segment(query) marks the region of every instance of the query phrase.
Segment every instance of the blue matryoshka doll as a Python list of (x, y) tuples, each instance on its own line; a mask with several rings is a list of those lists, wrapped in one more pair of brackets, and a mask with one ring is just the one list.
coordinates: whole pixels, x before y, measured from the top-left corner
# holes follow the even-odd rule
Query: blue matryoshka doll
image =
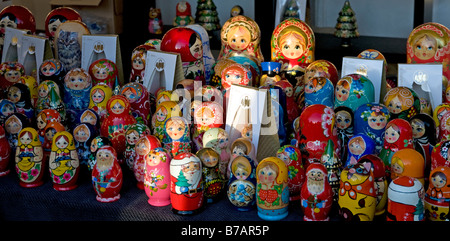
[(374, 154), (375, 152), (375, 141), (371, 138), (368, 136), (364, 134), (355, 134), (349, 141), (347, 146), (348, 148), (348, 156), (343, 166), (344, 168), (350, 165), (356, 164), (361, 157), (365, 155)]
[(4, 125), (6, 136), (11, 148), (11, 150), (16, 150), (16, 146), (17, 148), (19, 134), (22, 129), (27, 127), (31, 127), (31, 124), (28, 118), (23, 114), (15, 112), (15, 113), (10, 114), (6, 119)]
[(259, 84), (260, 86), (269, 85), (273, 85), (277, 82), (281, 80), (280, 72), (281, 70), (281, 63), (277, 62), (261, 62), (262, 74), (260, 78)]
[(83, 168), (83, 169), (87, 169), (88, 163), (89, 158), (91, 153), (90, 148), (91, 141), (99, 134), (98, 130), (96, 130), (94, 126), (88, 123), (80, 123), (74, 127), (73, 130), (73, 136), (75, 141), (75, 145), (78, 155), (79, 161)]
[(388, 110), (383, 104), (375, 103), (370, 103), (364, 104), (358, 107), (354, 113), (354, 134), (364, 134), (370, 137), (375, 141), (376, 145), (376, 155), (380, 152), (383, 146), (385, 129), (386, 126), (390, 117), (390, 114)]
[(80, 123), (86, 123), (91, 124), (98, 132), (100, 129), (100, 118), (98, 114), (95, 110), (88, 108), (87, 108), (78, 112), (77, 115), (71, 124), (74, 126)]
[(88, 108), (89, 104), (90, 96), (90, 91), (92, 87), (92, 81), (91, 77), (87, 71), (81, 68), (76, 68), (69, 71), (66, 75), (64, 79), (64, 102), (68, 110), (72, 110), (76, 111), (81, 110), (85, 108)]
[(343, 105), (350, 107), (354, 111), (363, 104), (373, 102), (375, 101), (375, 92), (373, 84), (368, 78), (362, 75), (358, 74), (349, 74), (340, 79), (337, 83), (335, 87), (335, 101), (334, 103), (335, 107)]
[(7, 99), (0, 99), (0, 126), (1, 124), (4, 128), (4, 123), (6, 119), (9, 115), (14, 113), (17, 112), (17, 109), (14, 103), (11, 101)]
[(164, 146), (163, 147), (168, 150), (172, 157), (174, 157), (182, 153), (187, 153), (191, 152), (191, 146), (190, 129), (188, 121), (184, 117), (178, 116), (172, 116), (165, 121), (164, 126), (164, 130), (167, 134), (162, 142)]
[(242, 156), (238, 156), (232, 160), (231, 165), (231, 170), (227, 188), (227, 195), (228, 199), (233, 206), (235, 208), (240, 211), (249, 211), (253, 209), (255, 205), (256, 200), (255, 196), (256, 188), (256, 169), (255, 162), (251, 158), (246, 155)]
[(305, 107), (313, 104), (322, 104), (332, 108), (334, 107), (334, 87), (331, 81), (324, 77), (315, 77), (308, 80), (305, 84), (304, 90), (305, 94)]
[(348, 142), (354, 133), (354, 114), (352, 109), (346, 106), (339, 106), (334, 109), (335, 115), (335, 122), (337, 130), (338, 135), (338, 139), (340, 143), (340, 151), (339, 160), (347, 160), (348, 154), (348, 150), (347, 146)]

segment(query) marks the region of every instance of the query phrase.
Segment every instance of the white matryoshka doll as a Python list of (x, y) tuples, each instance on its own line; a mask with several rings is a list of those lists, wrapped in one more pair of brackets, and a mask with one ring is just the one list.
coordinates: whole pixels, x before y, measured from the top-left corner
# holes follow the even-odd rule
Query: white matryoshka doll
[(73, 137), (71, 133), (66, 131), (62, 131), (57, 133), (53, 136), (52, 148), (50, 156), (49, 161), (50, 176), (53, 183), (53, 188), (58, 191), (66, 191), (74, 189), (78, 186), (77, 182), (80, 170), (80, 165)]
[(44, 182), (44, 176), (47, 170), (47, 162), (43, 158), (43, 154), (42, 143), (40, 142), (38, 132), (34, 128), (30, 127), (26, 127), (21, 130), (18, 137), (18, 145), (15, 151), (15, 165), (17, 173), (19, 178), (19, 182), (20, 186), (29, 188), (34, 187), (41, 186)]
[(230, 178), (228, 182), (227, 196), (233, 207), (240, 211), (248, 211), (253, 209), (256, 202), (256, 167), (254, 162), (247, 156), (239, 156), (232, 161)]
[(113, 92), (111, 88), (107, 85), (103, 83), (99, 83), (91, 88), (90, 95), (90, 101), (88, 107), (88, 108), (93, 110), (96, 111), (101, 120), (102, 120), (106, 117), (107, 113), (106, 105), (108, 101), (112, 96)]
[(429, 176), (429, 180), (430, 180), (428, 188), (425, 194), (424, 202), (425, 208), (425, 215), (427, 220), (434, 221), (448, 221), (449, 219), (450, 191), (448, 182), (450, 179), (450, 167), (441, 166), (432, 170)]
[(220, 154), (219, 170), (224, 178), (227, 178), (227, 169), (229, 161), (230, 161), (231, 153), (229, 145), (228, 134), (223, 128), (210, 128), (204, 133), (202, 141), (203, 145), (203, 148), (208, 148), (206, 147), (212, 148)]
[(390, 89), (386, 94), (384, 98), (383, 103), (388, 109), (390, 113), (390, 120), (392, 119), (399, 118), (407, 120), (413, 116), (419, 113), (421, 108), (420, 105), (420, 100), (418, 96), (414, 90), (410, 88), (401, 86)]
[(207, 203), (212, 203), (216, 202), (220, 199), (224, 186), (224, 180), (219, 169), (220, 157), (219, 153), (218, 153), (212, 148), (203, 148), (196, 152), (196, 156), (201, 160), (202, 164), (202, 171), (204, 183), (204, 196), (206, 199)]
[(203, 136), (206, 131), (211, 128), (220, 128), (224, 127), (224, 122), (222, 105), (217, 102), (213, 101), (208, 101), (206, 102), (202, 102), (201, 105), (197, 106), (194, 111), (194, 129), (192, 139), (196, 150), (200, 150), (203, 146)]
[(424, 198), (425, 191), (421, 182), (417, 179), (412, 177), (406, 176), (402, 176), (391, 181), (388, 187), (388, 200), (386, 212), (386, 221), (425, 221)]
[(100, 202), (111, 202), (116, 201), (120, 199), (120, 192), (122, 187), (123, 181), (123, 175), (122, 170), (117, 158), (117, 154), (112, 146), (106, 146), (108, 145), (100, 147), (97, 151), (96, 158), (96, 163), (92, 171), (92, 182), (94, 189), (96, 193), (96, 200)]
[(334, 95), (336, 107), (344, 105), (350, 107), (354, 111), (363, 104), (370, 103), (375, 101), (375, 91), (374, 86), (371, 80), (364, 76), (359, 74), (350, 74), (341, 78), (337, 83), (335, 87), (335, 91)]

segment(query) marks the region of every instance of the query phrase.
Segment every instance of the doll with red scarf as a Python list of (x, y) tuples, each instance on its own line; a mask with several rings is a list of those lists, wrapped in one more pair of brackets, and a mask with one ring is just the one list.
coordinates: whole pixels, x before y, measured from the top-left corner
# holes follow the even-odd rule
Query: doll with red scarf
[(147, 89), (144, 85), (138, 82), (131, 82), (133, 83), (128, 83), (123, 86), (120, 93), (126, 97), (130, 103), (131, 108), (131, 112), (138, 122), (142, 122), (146, 125), (150, 125), (151, 115), (150, 98), (150, 94)]
[(176, 15), (173, 21), (173, 25), (176, 26), (184, 26), (195, 23), (194, 22), (194, 19), (191, 14), (191, 6), (188, 2), (184, 1), (180, 1), (182, 2), (178, 2), (176, 6)]
[(144, 76), (145, 72), (146, 59), (147, 51), (155, 48), (149, 45), (143, 44), (142, 44), (133, 49), (131, 59), (131, 70), (129, 80), (129, 82), (136, 82), (143, 83)]

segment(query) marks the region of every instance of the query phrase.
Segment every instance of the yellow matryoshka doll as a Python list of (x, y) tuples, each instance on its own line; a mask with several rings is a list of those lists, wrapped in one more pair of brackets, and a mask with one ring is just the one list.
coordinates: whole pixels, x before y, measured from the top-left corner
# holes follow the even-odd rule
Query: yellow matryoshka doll
[(44, 183), (43, 178), (46, 171), (46, 161), (43, 161), (43, 154), (42, 143), (40, 142), (38, 133), (35, 128), (30, 127), (26, 127), (21, 130), (18, 137), (18, 144), (16, 149), (15, 164), (17, 173), (19, 178), (19, 182), (20, 186), (29, 188), (34, 187), (40, 186)]
[(426, 219), (432, 221), (449, 221), (450, 192), (448, 181), (450, 180), (450, 167), (444, 166), (439, 166), (431, 171), (429, 177), (430, 182), (427, 190), (425, 194), (424, 202)]
[(152, 131), (153, 135), (157, 137), (162, 143), (166, 137), (166, 133), (164, 129), (164, 125), (167, 119), (168, 120), (170, 117), (175, 116), (182, 116), (182, 113), (180, 108), (176, 101), (164, 101), (156, 107), (156, 110), (152, 117), (151, 123), (152, 125)]
[(93, 110), (99, 115), (101, 120), (102, 120), (106, 117), (107, 113), (107, 104), (108, 100), (112, 97), (113, 92), (111, 88), (106, 84), (102, 82), (101, 82), (94, 86), (93, 86), (90, 92), (90, 100), (88, 108)]

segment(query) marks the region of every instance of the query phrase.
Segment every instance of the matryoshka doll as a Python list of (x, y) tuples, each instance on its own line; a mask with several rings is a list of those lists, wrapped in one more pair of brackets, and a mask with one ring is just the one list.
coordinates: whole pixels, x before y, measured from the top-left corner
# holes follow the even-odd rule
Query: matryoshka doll
[(305, 97), (304, 101), (305, 107), (310, 105), (317, 104), (322, 104), (332, 108), (334, 108), (334, 87), (329, 79), (322, 77), (315, 77), (305, 82), (304, 93), (305, 91)]
[(162, 143), (166, 137), (167, 133), (165, 131), (164, 125), (168, 118), (178, 116), (182, 116), (182, 113), (180, 108), (178, 104), (174, 101), (164, 101), (156, 107), (155, 113), (153, 114), (151, 123), (152, 125), (152, 134), (159, 138)]
[(125, 131), (126, 144), (126, 148), (124, 152), (124, 158), (126, 163), (130, 169), (133, 169), (136, 156), (135, 147), (136, 144), (140, 138), (146, 135), (150, 135), (151, 133), (150, 128), (146, 125), (142, 123), (135, 123), (128, 126)]
[(75, 140), (75, 144), (78, 155), (79, 160), (82, 170), (80, 171), (84, 172), (89, 168), (87, 168), (90, 152), (90, 144), (93, 138), (97, 136), (99, 134), (97, 130), (92, 124), (86, 123), (80, 123), (74, 126), (72, 134)]
[(57, 133), (53, 136), (52, 149), (50, 156), (49, 161), (50, 176), (53, 183), (53, 188), (58, 191), (66, 191), (75, 189), (78, 185), (77, 182), (79, 174), (80, 169), (80, 165), (74, 141), (73, 135), (69, 132), (65, 131), (62, 131)]
[(425, 194), (424, 202), (426, 219), (432, 221), (448, 221), (449, 219), (450, 193), (448, 182), (450, 179), (450, 167), (441, 166), (436, 168), (432, 170), (429, 176), (429, 180), (430, 180), (428, 188)]
[(8, 88), (14, 84), (19, 82), (21, 76), (25, 75), (25, 71), (24, 67), (21, 63), (17, 62), (14, 61), (10, 62), (7, 61), (0, 64), (0, 88), (2, 88), (2, 91), (0, 97), (5, 98), (7, 98), (7, 94)]
[(300, 110), (298, 107), (297, 103), (295, 102), (293, 86), (289, 81), (285, 79), (281, 79), (281, 80), (275, 83), (275, 86), (279, 86), (284, 92), (286, 97), (286, 105), (285, 109), (287, 113), (288, 121), (289, 123), (293, 123), (296, 117), (297, 118), (300, 114)]
[(15, 151), (15, 168), (19, 178), (19, 182), (20, 186), (29, 188), (34, 187), (41, 186), (44, 182), (44, 176), (47, 170), (47, 162), (43, 158), (43, 152), (42, 145), (39, 139), (38, 132), (34, 128), (30, 127), (26, 127), (21, 130), (18, 137), (18, 143), (17, 147)]
[(239, 15), (228, 19), (222, 27), (220, 36), (221, 40), (221, 49), (219, 54), (218, 59), (227, 58), (231, 53), (244, 54), (256, 58), (259, 62), (263, 62), (264, 58), (261, 51), (260, 44), (261, 32), (259, 27), (257, 23), (252, 19), (246, 16)]
[(227, 168), (230, 161), (231, 153), (229, 145), (228, 134), (223, 128), (210, 128), (204, 133), (202, 141), (203, 145), (203, 148), (208, 148), (206, 147), (212, 148), (217, 152), (218, 152), (220, 156), (219, 169), (221, 173), (222, 177), (227, 178)]
[(301, 189), (301, 207), (303, 214), (303, 221), (328, 221), (330, 212), (332, 208), (333, 200), (333, 193), (332, 189), (328, 180), (328, 175), (327, 170), (324, 165), (320, 163), (315, 162), (310, 164), (306, 170), (306, 179), (304, 184)]
[(145, 72), (146, 59), (147, 51), (152, 49), (156, 49), (154, 47), (147, 45), (143, 44), (134, 48), (132, 52), (131, 61), (131, 70), (130, 75), (129, 82), (136, 82), (143, 83), (144, 76)]
[(442, 141), (449, 140), (450, 138), (450, 112), (449, 113), (448, 111), (443, 114), (440, 120), (440, 124), (438, 128), (438, 141)]
[(140, 189), (145, 189), (145, 171), (146, 163), (150, 157), (149, 152), (156, 148), (162, 147), (162, 145), (158, 138), (150, 134), (146, 134), (137, 140), (134, 148), (135, 156), (133, 161), (133, 165), (131, 168), (133, 172), (137, 182), (137, 187)]
[(8, 141), (5, 134), (5, 129), (0, 124), (0, 177), (4, 176), (10, 173), (10, 169), (9, 165), (12, 153), (12, 151)]
[(94, 86), (98, 84), (99, 83), (104, 83), (108, 85), (111, 89), (114, 89), (115, 81), (117, 77), (118, 79), (118, 70), (116, 65), (113, 61), (106, 59), (99, 59), (93, 62), (92, 62), (90, 66), (89, 67), (88, 72), (92, 79), (92, 85)]
[(166, 206), (170, 204), (170, 167), (171, 157), (169, 153), (164, 148), (158, 147), (151, 150), (148, 154), (148, 158), (146, 158), (144, 172), (144, 178), (145, 192), (148, 197), (148, 203), (153, 206)]
[(131, 107), (131, 112), (138, 122), (142, 122), (146, 125), (149, 125), (151, 120), (151, 112), (150, 99), (150, 95), (147, 89), (143, 84), (135, 82), (131, 82), (133, 83), (128, 83), (122, 86), (120, 93), (125, 96), (129, 100)]
[(64, 78), (67, 72), (65, 71), (63, 66), (61, 62), (57, 59), (53, 58), (51, 59), (47, 59), (42, 62), (39, 68), (39, 83), (41, 83), (46, 80), (50, 80), (53, 81), (58, 84), (59, 89), (63, 89), (64, 85)]
[(450, 140), (446, 140), (444, 141), (438, 142), (433, 149), (431, 155), (431, 170), (432, 170), (440, 166), (449, 166), (450, 168), (450, 157), (449, 153), (450, 147)]
[(43, 149), (44, 155), (44, 161), (48, 161), (52, 150), (53, 136), (57, 133), (66, 130), (65, 126), (59, 122), (55, 121), (51, 122), (49, 122), (42, 131), (43, 135), (43, 140), (41, 141)]
[(370, 137), (374, 140), (376, 145), (375, 152), (378, 154), (381, 150), (383, 146), (384, 140), (385, 128), (387, 123), (390, 118), (390, 114), (388, 110), (384, 105), (377, 103), (367, 103), (369, 104), (364, 104), (357, 108), (357, 109), (354, 113), (354, 134), (358, 134), (362, 133)]
[(425, 175), (425, 168), (424, 159), (422, 155), (414, 149), (410, 148), (406, 148), (399, 150), (393, 154), (391, 162), (391, 181), (401, 176), (407, 176), (415, 178), (421, 182), (425, 188), (425, 183), (424, 179)]
[(161, 9), (151, 7), (149, 11), (149, 22), (148, 27), (149, 33), (154, 34), (162, 34), (163, 28), (163, 24), (161, 14)]
[(447, 113), (450, 112), (450, 103), (440, 103), (433, 111), (433, 118), (435, 122), (437, 128), (438, 126), (439, 128), (442, 117)]
[(196, 156), (201, 160), (202, 164), (202, 169), (204, 185), (204, 196), (208, 204), (209, 203), (213, 203), (219, 200), (221, 196), (224, 186), (224, 180), (221, 174), (219, 169), (220, 155), (212, 148), (203, 148), (196, 152)]
[(412, 128), (408, 121), (401, 119), (394, 119), (389, 121), (385, 129), (384, 142), (383, 147), (380, 153), (379, 152), (379, 156), (383, 161), (386, 168), (386, 174), (390, 177), (391, 168), (392, 156), (400, 150), (407, 148), (414, 148)]
[(267, 157), (258, 163), (256, 170), (256, 178), (257, 182), (256, 191), (256, 200), (258, 211), (258, 215), (261, 219), (269, 221), (281, 220), (288, 215), (289, 196), (288, 179), (288, 170), (286, 164), (280, 159), (276, 157)]
[(14, 113), (17, 112), (17, 109), (14, 103), (11, 101), (7, 99), (0, 99), (0, 124), (3, 128), (4, 127), (4, 123), (6, 119), (9, 115)]
[(36, 115), (42, 110), (45, 109), (49, 109), (50, 107), (51, 92), (54, 91), (56, 95), (60, 98), (61, 96), (60, 90), (58, 86), (54, 81), (50, 80), (46, 80), (41, 82), (38, 86), (38, 97), (37, 102), (35, 107)]
[(12, 101), (15, 105), (17, 109), (17, 112), (24, 114), (31, 120), (29, 121), (34, 121), (35, 113), (32, 103), (30, 91), (27, 85), (24, 84), (19, 82), (20, 83), (16, 83), (9, 87), (7, 97), (8, 95), (8, 99)]
[(184, 117), (178, 116), (173, 116), (168, 118), (164, 125), (164, 129), (167, 135), (164, 141), (162, 141), (164, 147), (168, 150), (172, 157), (174, 157), (182, 153), (191, 152), (191, 146), (190, 129), (188, 121)]
[(228, 183), (227, 191), (227, 195), (228, 199), (233, 206), (235, 208), (239, 211), (249, 211), (253, 209), (256, 202), (256, 167), (254, 162), (247, 156), (239, 156), (232, 160), (230, 177)]
[(402, 176), (390, 182), (388, 189), (388, 200), (386, 212), (386, 221), (425, 221), (424, 200), (424, 190), (423, 186), (421, 182), (415, 178), (407, 176)]
[(99, 148), (106, 145), (111, 146), (112, 146), (112, 144), (110, 140), (106, 137), (100, 136), (101, 135), (94, 137), (91, 141), (89, 145), (90, 151), (90, 153), (87, 166), (89, 171), (92, 171), (93, 168), (96, 163), (96, 154)]
[(117, 154), (112, 146), (102, 146), (97, 150), (96, 159), (96, 163), (92, 171), (92, 181), (94, 189), (96, 193), (96, 201), (107, 203), (116, 201), (120, 199), (120, 192), (122, 187), (123, 181), (123, 175), (121, 167), (118, 161)]
[(184, 76), (187, 79), (201, 80), (202, 84), (206, 84), (204, 75), (205, 71), (203, 60), (203, 51), (202, 42), (199, 35), (193, 30), (189, 28), (183, 27), (174, 27), (165, 33), (161, 41), (161, 51), (174, 52), (180, 54), (182, 63), (183, 63)]
[(91, 88), (90, 95), (90, 99), (89, 103), (88, 108), (93, 110), (96, 111), (102, 121), (106, 116), (107, 114), (107, 110), (106, 108), (108, 100), (112, 97), (113, 93), (112, 89), (107, 85), (103, 83), (99, 83)]
[(414, 148), (424, 155), (425, 163), (425, 173), (430, 173), (431, 169), (431, 154), (434, 147), (437, 144), (435, 123), (433, 119), (429, 114), (420, 113), (413, 116), (409, 121), (411, 125), (413, 133), (413, 138)]
[[(259, 80), (259, 83), (255, 83), (252, 85), (257, 86), (269, 86), (274, 85), (280, 81), (282, 79), (280, 73), (281, 67), (281, 63), (277, 62), (261, 62), (262, 75), (261, 76)], [(285, 79), (286, 81), (290, 83), (290, 82)]]
[(32, 107), (35, 108), (37, 101), (38, 95), (37, 86), (38, 88), (38, 83), (34, 77), (32, 76), (24, 75), (19, 79), (19, 83), (21, 83), (25, 84), (28, 88), (30, 92)]
[[(258, 162), (256, 159), (256, 152), (254, 144), (252, 143), (250, 139), (245, 137), (242, 137), (237, 139), (232, 143), (230, 147), (231, 153), (231, 160), (232, 160), (238, 156), (243, 156), (243, 155), (247, 156), (252, 159), (255, 163), (257, 166)], [(227, 171), (227, 176), (229, 176), (230, 172), (230, 163), (229, 163)]]
[(348, 152), (348, 156), (344, 163), (343, 162), (343, 167), (346, 167), (352, 164), (353, 164), (357, 163), (360, 158), (365, 155), (374, 154), (375, 154), (375, 143), (372, 138), (364, 134), (358, 134), (351, 137), (349, 141), (347, 146)]
[(25, 29), (30, 31), (34, 34), (36, 30), (36, 23), (35, 18), (31, 11), (27, 8), (23, 6), (19, 5), (11, 5), (2, 9), (0, 13), (0, 30), (1, 46), (3, 46), (4, 37), (5, 33), (5, 28), (8, 27), (18, 29)]
[(222, 105), (220, 103), (213, 101), (209, 101), (205, 102), (202, 102), (201, 105), (197, 106), (194, 111), (194, 125), (192, 139), (195, 146), (196, 150), (200, 150), (203, 146), (203, 136), (206, 131), (211, 128), (220, 128), (224, 126), (224, 122)]
[(336, 117), (335, 116), (336, 121), (336, 125), (338, 134), (338, 139), (340, 142), (340, 147), (341, 147), (339, 152), (340, 154), (339, 159), (342, 160), (347, 160), (348, 154), (348, 142), (353, 135), (354, 133), (354, 117), (353, 110), (350, 108), (346, 106), (339, 106), (334, 109), (334, 110)]
[(136, 123), (135, 118), (131, 115), (130, 110), (130, 105), (128, 100), (125, 96), (119, 95), (114, 95), (108, 100), (107, 105), (107, 109), (108, 115), (104, 120), (101, 125), (100, 132), (101, 135), (109, 138), (110, 139), (119, 159), (119, 163), (123, 163), (122, 157), (124, 152), (126, 148), (125, 143), (126, 142), (125, 131), (128, 126)]
[(252, 74), (249, 68), (244, 65), (237, 63), (233, 63), (224, 68), (221, 73), (221, 85), (223, 96), (223, 109), (226, 114), (228, 106), (228, 100), (230, 93), (230, 89), (232, 84), (240, 85), (245, 86), (252, 86)]
[(170, 163), (170, 173), (171, 177), (170, 186), (170, 198), (172, 206), (172, 212), (179, 215), (191, 215), (200, 212), (204, 203), (204, 194), (202, 174), (202, 164), (200, 160), (196, 155), (189, 152), (182, 153), (173, 157)]
[(171, 101), (172, 90), (161, 90), (163, 89), (159, 90), (156, 96), (155, 102), (156, 106), (160, 106), (158, 105), (165, 101)]
[(284, 145), (278, 150), (276, 156), (282, 160), (287, 165), (288, 171), (288, 175), (289, 179), (288, 181), (289, 193), (290, 201), (300, 200), (300, 196), (301, 188), (305, 181), (305, 171), (302, 163), (300, 150), (296, 147), (291, 145)]
[(59, 25), (64, 22), (68, 20), (77, 20), (81, 21), (82, 20), (80, 15), (77, 11), (72, 8), (68, 7), (59, 7), (50, 11), (46, 17), (45, 22), (45, 33), (48, 38), (49, 38), (51, 45), (54, 41), (54, 39), (55, 33)]
[(360, 106), (364, 104), (371, 103), (375, 101), (375, 91), (374, 86), (371, 80), (364, 76), (359, 74), (349, 74), (341, 78), (337, 83), (335, 87), (335, 91), (334, 95), (336, 107), (344, 105), (350, 107), (354, 112)]
[(413, 116), (419, 113), (421, 108), (420, 105), (420, 101), (418, 96), (415, 91), (407, 87), (401, 86), (390, 89), (386, 94), (384, 98), (383, 103), (388, 109), (390, 113), (390, 120), (397, 118), (399, 118), (407, 120)]
[(20, 132), (23, 128), (29, 127), (33, 126), (32, 125), (29, 120), (24, 114), (19, 113), (15, 112), (17, 113), (10, 114), (6, 119), (4, 125), (4, 127), (9, 144), (10, 144), (11, 150), (16, 150), (16, 148), (18, 144), (18, 136)]
[(76, 68), (69, 71), (66, 75), (64, 79), (64, 102), (66, 105), (67, 110), (71, 110), (77, 112), (77, 111), (88, 107), (90, 98), (90, 93), (92, 86), (92, 79), (88, 72), (81, 68)]
[(100, 125), (101, 121), (99, 116), (98, 115), (94, 110), (87, 108), (80, 111), (79, 112), (75, 118), (73, 123), (71, 123), (70, 128), (71, 129), (73, 130), (74, 126), (75, 126), (81, 123), (85, 123), (89, 124), (93, 126), (96, 132), (99, 132), (100, 130)]
[(205, 70), (205, 76), (206, 84), (209, 84), (212, 77), (212, 68), (215, 63), (215, 58), (211, 51), (210, 42), (210, 38), (208, 33), (205, 28), (198, 24), (190, 24), (185, 27), (192, 29), (198, 33), (201, 39), (203, 48), (203, 59)]
[(173, 21), (173, 26), (177, 27), (180, 26), (184, 26), (195, 23), (194, 22), (194, 19), (191, 14), (191, 7), (189, 3), (185, 1), (181, 1), (177, 3), (176, 8), (176, 15)]
[(347, 221), (373, 221), (375, 214), (377, 202), (374, 180), (374, 176), (371, 170), (371, 163), (357, 163), (348, 166), (342, 170), (340, 180), (340, 186), (338, 203), (340, 208), (339, 213), (342, 218)]

